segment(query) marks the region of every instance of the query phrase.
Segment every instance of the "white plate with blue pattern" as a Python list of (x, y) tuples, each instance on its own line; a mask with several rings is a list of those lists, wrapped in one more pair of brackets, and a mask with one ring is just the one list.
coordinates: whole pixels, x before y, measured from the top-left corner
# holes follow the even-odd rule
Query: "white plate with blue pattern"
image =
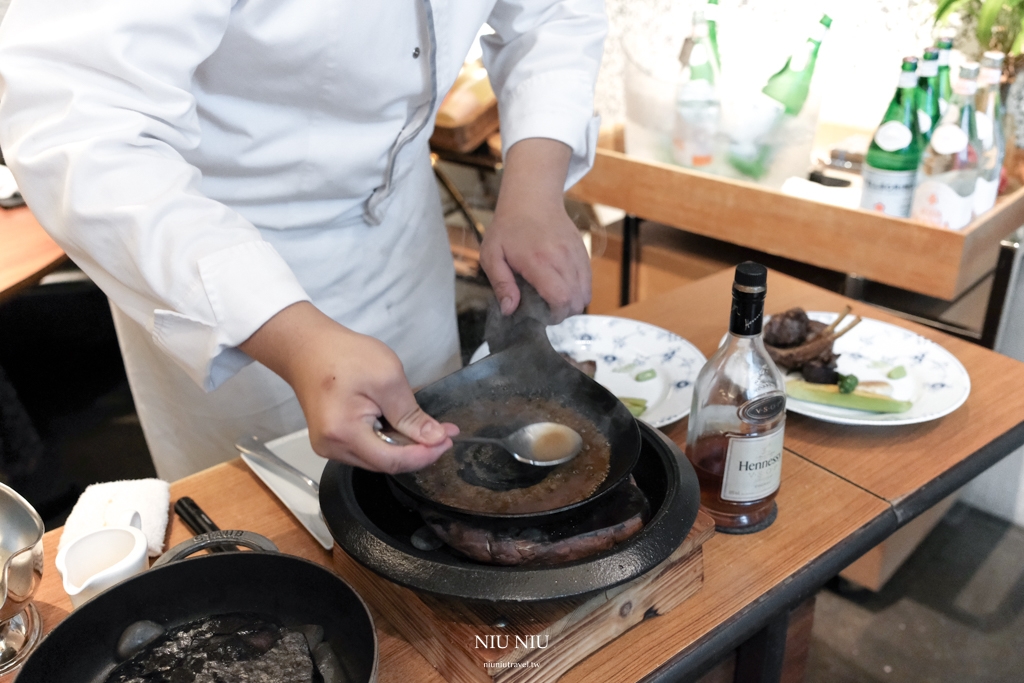
[[(547, 327), (547, 334), (555, 351), (569, 355), (578, 362), (595, 361), (597, 365), (595, 379), (617, 396), (647, 400), (646, 408), (639, 418), (654, 427), (661, 427), (680, 420), (690, 412), (694, 382), (706, 359), (696, 347), (676, 334), (649, 324), (624, 318), (595, 315), (579, 315), (568, 318), (558, 325)], [(486, 357), (490, 350), (485, 342), (472, 356), (471, 363)]]
[[(892, 385), (892, 398), (913, 401), (910, 410), (902, 413), (874, 413), (814, 403), (788, 398), (787, 409), (796, 413), (833, 423), (849, 425), (878, 425), (891, 426), (915, 424), (930, 421), (949, 414), (965, 403), (970, 391), (970, 378), (964, 366), (947, 350), (934, 342), (901, 327), (865, 317), (856, 327), (834, 342), (833, 351), (838, 354), (837, 369), (839, 373), (856, 375), (859, 381), (884, 381)], [(828, 324), (836, 318), (836, 312), (808, 312), (808, 318)], [(899, 365), (906, 369), (906, 376), (900, 379), (891, 379), (886, 375)], [(791, 373), (790, 377), (798, 378), (800, 373)]]

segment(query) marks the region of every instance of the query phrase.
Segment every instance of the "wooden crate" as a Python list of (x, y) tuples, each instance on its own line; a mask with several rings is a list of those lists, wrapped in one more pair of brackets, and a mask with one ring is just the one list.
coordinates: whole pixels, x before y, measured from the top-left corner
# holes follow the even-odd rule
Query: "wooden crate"
[(1001, 239), (1024, 223), (1024, 187), (1001, 198), (995, 207), (961, 231), (951, 231), (863, 210), (842, 208), (786, 195), (754, 184), (700, 173), (668, 164), (637, 159), (609, 149), (599, 148), (593, 170), (571, 189), (570, 196), (576, 200), (618, 207), (642, 218), (764, 252), (840, 272), (853, 273), (871, 280), (945, 300), (955, 299), (994, 269)]

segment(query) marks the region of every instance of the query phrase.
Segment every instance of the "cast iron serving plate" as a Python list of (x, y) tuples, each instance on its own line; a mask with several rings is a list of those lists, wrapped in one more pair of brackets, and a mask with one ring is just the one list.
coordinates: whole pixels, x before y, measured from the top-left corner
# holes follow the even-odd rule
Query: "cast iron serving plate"
[(465, 558), (444, 547), (428, 552), (414, 548), (409, 536), (424, 524), (417, 512), (401, 504), (388, 486), (386, 476), (347, 466), (335, 461), (328, 462), (321, 479), (320, 498), (322, 512), (334, 538), (347, 553), (376, 573), (400, 585), (441, 596), (485, 602), (534, 602), (583, 596), (632, 580), (660, 564), (682, 543), (696, 519), (699, 503), (699, 487), (693, 468), (672, 441), (650, 426), (640, 424), (642, 439), (640, 453), (632, 473), (639, 488), (646, 494), (652, 510), (651, 519), (639, 533), (604, 553), (565, 564), (509, 567), (481, 564)]

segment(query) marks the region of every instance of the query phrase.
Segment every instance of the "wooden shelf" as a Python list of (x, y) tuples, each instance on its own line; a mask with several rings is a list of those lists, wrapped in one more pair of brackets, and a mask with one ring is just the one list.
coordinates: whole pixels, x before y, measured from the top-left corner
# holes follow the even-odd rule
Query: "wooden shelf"
[(753, 184), (691, 171), (672, 165), (638, 159), (599, 147), (593, 169), (569, 193), (573, 199), (617, 207), (642, 218), (764, 252), (840, 272), (853, 273), (871, 280), (945, 300), (954, 300), (995, 268), (1000, 240), (1024, 223), (1024, 187), (1000, 198), (995, 207), (961, 231), (951, 231), (859, 209), (848, 209), (794, 197)]

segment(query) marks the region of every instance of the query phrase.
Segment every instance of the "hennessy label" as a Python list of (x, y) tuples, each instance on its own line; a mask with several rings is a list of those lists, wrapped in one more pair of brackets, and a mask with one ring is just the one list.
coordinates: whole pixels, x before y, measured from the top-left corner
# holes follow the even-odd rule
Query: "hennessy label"
[(770, 433), (757, 437), (739, 436), (730, 436), (722, 484), (721, 499), (732, 502), (749, 502), (763, 499), (778, 489), (780, 485), (784, 430), (781, 426)]
[(757, 424), (762, 424), (773, 420), (785, 410), (786, 402), (786, 394), (779, 392), (752, 399), (737, 408), (737, 414), (742, 421)]

